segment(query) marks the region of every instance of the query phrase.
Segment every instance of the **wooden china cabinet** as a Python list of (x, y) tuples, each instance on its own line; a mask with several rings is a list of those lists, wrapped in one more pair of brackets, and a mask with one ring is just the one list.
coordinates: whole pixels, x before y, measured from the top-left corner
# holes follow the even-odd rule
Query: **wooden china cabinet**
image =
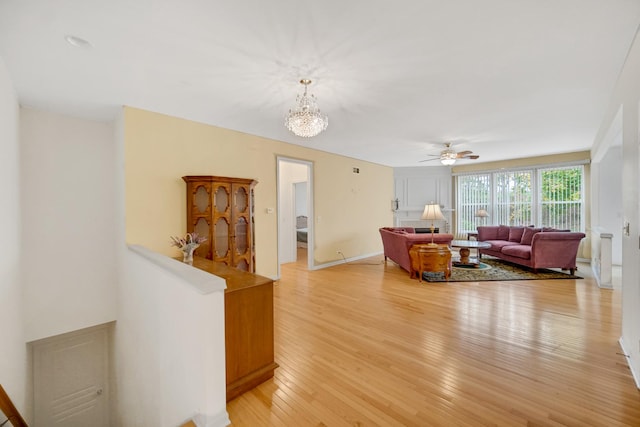
[(207, 238), (196, 251), (197, 255), (249, 272), (255, 272), (254, 222), (253, 191), (257, 181), (249, 179), (213, 176), (184, 176), (183, 179), (187, 185), (187, 233), (195, 232), (199, 235)]

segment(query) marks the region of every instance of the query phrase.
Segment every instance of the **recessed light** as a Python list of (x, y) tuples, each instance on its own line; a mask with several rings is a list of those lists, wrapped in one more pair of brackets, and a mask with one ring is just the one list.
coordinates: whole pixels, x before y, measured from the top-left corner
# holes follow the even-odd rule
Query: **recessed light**
[(76, 36), (70, 35), (65, 35), (65, 40), (71, 45), (76, 47), (87, 48), (91, 47), (91, 43), (86, 40)]

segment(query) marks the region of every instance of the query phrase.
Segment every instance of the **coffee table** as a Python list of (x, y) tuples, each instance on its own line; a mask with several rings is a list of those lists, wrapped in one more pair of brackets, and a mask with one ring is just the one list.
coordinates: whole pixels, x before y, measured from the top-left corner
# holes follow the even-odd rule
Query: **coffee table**
[[(479, 255), (478, 249), (489, 248), (492, 246), (488, 243), (479, 241), (465, 240), (452, 240), (450, 245), (455, 248), (459, 248), (460, 257), (460, 261), (454, 261), (453, 264), (455, 266), (467, 266), (465, 267), (474, 266), (476, 267), (480, 265), (478, 259)], [(476, 257), (475, 261), (472, 261), (469, 256), (470, 256), (470, 249), (476, 249)]]

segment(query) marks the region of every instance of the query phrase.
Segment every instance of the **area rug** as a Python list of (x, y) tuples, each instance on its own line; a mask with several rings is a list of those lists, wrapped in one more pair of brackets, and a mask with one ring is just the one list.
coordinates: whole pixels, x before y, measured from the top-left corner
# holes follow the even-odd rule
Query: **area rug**
[[(453, 268), (449, 282), (484, 281), (501, 281), (524, 280), (561, 279), (581, 279), (582, 277), (561, 272), (545, 269), (538, 269), (535, 273), (531, 270), (524, 267), (520, 267), (498, 259), (486, 259), (483, 257), (481, 262), (490, 268)], [(423, 280), (431, 282), (446, 282), (443, 273), (435, 273), (423, 272)]]

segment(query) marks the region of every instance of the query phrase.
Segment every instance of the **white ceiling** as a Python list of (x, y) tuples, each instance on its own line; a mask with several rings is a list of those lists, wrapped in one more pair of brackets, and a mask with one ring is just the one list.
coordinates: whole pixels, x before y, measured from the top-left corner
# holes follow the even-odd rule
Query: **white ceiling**
[[(640, 0), (319, 0), (193, 0), (171, 1), (133, 0), (0, 0), (0, 56), (9, 70), (22, 105), (103, 120), (112, 119), (124, 104), (391, 166), (439, 165), (439, 162), (417, 163), (443, 147), (433, 144), (456, 141), (455, 149), (475, 151), (480, 162), (590, 149), (640, 20)], [(314, 80), (309, 89), (330, 119), (327, 131), (312, 139), (297, 138), (284, 128), (282, 119), (301, 91), (300, 77)], [(65, 42), (66, 34), (89, 40), (91, 47), (75, 47)]]

